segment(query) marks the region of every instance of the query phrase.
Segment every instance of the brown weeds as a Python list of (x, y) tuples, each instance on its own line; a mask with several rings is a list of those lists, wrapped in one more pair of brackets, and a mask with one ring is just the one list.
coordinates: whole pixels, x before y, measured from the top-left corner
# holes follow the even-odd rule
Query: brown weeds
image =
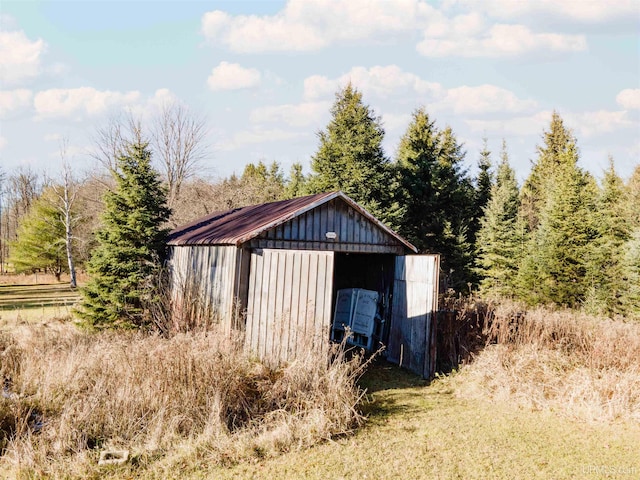
[(484, 328), (487, 346), (463, 372), (460, 387), (464, 394), (501, 399), (537, 409), (547, 409), (584, 420), (609, 422), (624, 419), (640, 422), (640, 324), (594, 317), (575, 311), (541, 308), (527, 310), (517, 303), (503, 302), (492, 306), (486, 317)]
[(362, 420), (355, 407), (362, 394), (356, 384), (362, 362), (358, 356), (345, 361), (343, 349), (338, 349), (332, 361), (312, 351), (284, 368), (269, 368), (246, 354), (240, 337), (209, 330), (165, 337), (151, 334), (106, 332), (97, 334), (34, 328), (28, 334), (0, 339), (0, 371), (6, 387), (0, 401), (0, 443), (2, 461), (13, 475), (77, 478), (99, 476), (97, 461), (101, 450), (114, 448), (130, 450), (133, 463), (148, 470), (170, 471), (175, 465), (196, 462), (221, 464), (270, 455), (308, 445), (352, 430)]

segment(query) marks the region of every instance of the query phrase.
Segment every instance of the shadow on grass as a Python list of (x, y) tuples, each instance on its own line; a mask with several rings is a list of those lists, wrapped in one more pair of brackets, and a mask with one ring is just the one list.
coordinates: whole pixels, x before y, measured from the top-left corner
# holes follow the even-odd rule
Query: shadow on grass
[(428, 386), (429, 382), (416, 375), (388, 362), (384, 359), (378, 357), (360, 379), (359, 386), (367, 392), (366, 397), (368, 401), (361, 403), (360, 412), (374, 422), (377, 419), (383, 420), (390, 416), (398, 414), (407, 414), (419, 410), (418, 402), (413, 402), (412, 398), (418, 400), (425, 395), (420, 391), (410, 390)]

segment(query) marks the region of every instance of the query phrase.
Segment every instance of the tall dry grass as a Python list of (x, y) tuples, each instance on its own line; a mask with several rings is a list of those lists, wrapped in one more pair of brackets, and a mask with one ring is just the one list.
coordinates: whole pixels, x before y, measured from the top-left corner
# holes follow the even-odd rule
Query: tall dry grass
[(480, 396), (512, 402), (531, 408), (552, 410), (562, 414), (588, 421), (605, 421), (630, 420), (640, 423), (640, 324), (590, 316), (576, 311), (541, 308), (527, 310), (517, 303), (506, 301), (490, 307), (485, 319), (483, 332), (488, 344), (462, 372), (460, 386), (465, 395)]
[(344, 349), (338, 348), (331, 360), (311, 350), (302, 358), (283, 368), (269, 368), (244, 353), (241, 338), (210, 330), (166, 337), (152, 334), (107, 332), (96, 334), (33, 327), (15, 336), (3, 336), (0, 340), (0, 371), (5, 387), (0, 400), (0, 462), (8, 475), (29, 478), (98, 478), (105, 473), (97, 464), (100, 451), (126, 448), (133, 458), (116, 476), (142, 470), (161, 479), (179, 468), (200, 463), (227, 464), (303, 447), (350, 431), (363, 420), (355, 407), (362, 395), (355, 382), (362, 372), (362, 361), (357, 355), (346, 360)]

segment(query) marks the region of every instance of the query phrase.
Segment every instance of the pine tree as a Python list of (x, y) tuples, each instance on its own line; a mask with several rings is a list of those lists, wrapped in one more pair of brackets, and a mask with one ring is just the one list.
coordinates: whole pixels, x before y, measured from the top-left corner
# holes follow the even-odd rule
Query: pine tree
[(632, 231), (630, 240), (624, 245), (623, 279), (626, 283), (626, 289), (625, 294), (622, 298), (622, 302), (625, 315), (630, 318), (634, 318), (640, 320), (640, 228), (637, 227)]
[[(552, 117), (549, 130), (544, 132), (544, 146), (537, 146), (538, 158), (534, 163), (530, 173), (521, 190), (521, 198), (522, 212), (527, 221), (528, 232), (534, 232), (538, 225), (540, 210), (544, 204), (548, 186), (548, 182), (554, 178), (557, 169), (562, 163), (574, 165), (577, 155), (576, 141), (571, 131), (566, 128), (562, 119), (558, 113), (554, 110)], [(571, 151), (576, 155), (570, 155)]]
[(398, 232), (414, 244), (422, 252), (442, 254), (442, 266), (455, 288), (462, 288), (470, 278), (469, 271), (471, 248), (466, 227), (469, 221), (473, 199), (473, 188), (462, 167), (464, 154), (450, 128), (440, 132), (422, 107), (413, 113), (413, 119), (400, 143), (396, 159), (396, 180), (393, 187), (394, 199), (391, 222)]
[(497, 170), (496, 181), (491, 188), (488, 202), (483, 210), (484, 214), (480, 222), (480, 228), (477, 239), (478, 250), (477, 271), (482, 279), (480, 285), (482, 293), (490, 297), (512, 297), (516, 291), (516, 279), (524, 247), (524, 226), (519, 215), (519, 191), (514, 171), (510, 165), (505, 141), (503, 141), (501, 160)]
[(621, 248), (624, 253), (623, 264), (623, 279), (626, 287), (625, 294), (622, 298), (623, 307), (625, 315), (631, 318), (640, 319), (640, 164), (635, 167), (631, 177), (626, 185), (627, 199), (626, 212), (630, 230), (629, 239)]
[(319, 193), (327, 191), (341, 190), (366, 208), (373, 214), (383, 219), (387, 216), (389, 205), (389, 187), (391, 179), (389, 160), (385, 157), (382, 147), (384, 132), (380, 120), (369, 107), (362, 102), (362, 94), (349, 83), (345, 88), (338, 92), (331, 110), (332, 119), (326, 129), (318, 133), (320, 144), (317, 152), (312, 158), (311, 166), (312, 170), (307, 188), (310, 193)]
[(550, 303), (572, 307), (578, 307), (584, 300), (588, 285), (588, 272), (590, 247), (597, 235), (593, 214), (597, 195), (597, 185), (592, 176), (582, 171), (576, 164), (577, 154), (572, 148), (561, 154), (553, 176), (545, 185), (545, 194), (544, 203), (540, 209), (537, 229), (533, 233), (528, 245), (528, 253), (519, 272), (519, 294), (530, 303)]
[(630, 220), (627, 213), (627, 191), (622, 180), (615, 172), (613, 160), (609, 158), (609, 168), (605, 173), (601, 192), (597, 203), (596, 219), (597, 237), (591, 245), (591, 253), (589, 257), (590, 269), (589, 275), (591, 283), (586, 301), (587, 305), (592, 312), (606, 315), (623, 314), (625, 310), (624, 301), (628, 284), (624, 279), (625, 243), (631, 239), (631, 229)]
[(116, 185), (115, 189), (105, 194), (105, 210), (102, 216), (103, 227), (96, 234), (98, 244), (92, 253), (88, 266), (89, 282), (82, 290), (83, 298), (79, 313), (88, 326), (99, 329), (104, 328), (124, 327), (129, 328), (143, 326), (149, 322), (144, 310), (144, 302), (150, 294), (149, 286), (152, 278), (158, 271), (165, 251), (167, 230), (162, 226), (167, 222), (170, 212), (166, 205), (166, 191), (161, 185), (158, 173), (151, 168), (151, 155), (147, 144), (140, 139), (126, 146), (126, 151), (117, 158), (117, 168), (112, 171)]
[[(475, 183), (473, 228), (472, 230), (474, 240), (480, 227), (480, 221), (484, 214), (484, 209), (488, 203), (491, 195), (491, 190), (493, 186), (493, 179), (491, 153), (488, 148), (487, 139), (483, 138), (483, 148), (480, 153), (480, 157), (478, 161), (478, 174)], [(506, 154), (506, 146), (503, 140), (503, 154)]]
[(296, 198), (305, 194), (305, 184), (306, 180), (303, 172), (303, 168), (301, 163), (295, 162), (291, 167), (289, 177), (286, 183), (285, 188), (285, 197), (288, 199)]

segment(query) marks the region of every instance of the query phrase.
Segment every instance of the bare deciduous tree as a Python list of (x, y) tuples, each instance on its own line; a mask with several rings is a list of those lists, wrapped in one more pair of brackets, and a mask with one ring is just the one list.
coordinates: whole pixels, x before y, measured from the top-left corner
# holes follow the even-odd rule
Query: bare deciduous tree
[(117, 164), (116, 159), (126, 151), (126, 145), (142, 141), (143, 136), (141, 123), (139, 119), (135, 118), (131, 112), (124, 112), (119, 115), (110, 117), (104, 126), (97, 129), (93, 137), (94, 150), (89, 153), (96, 161), (111, 173), (117, 171)]
[(207, 155), (208, 147), (205, 142), (208, 131), (205, 120), (201, 117), (197, 117), (185, 106), (176, 102), (164, 104), (159, 116), (154, 123), (152, 135), (152, 147), (166, 180), (168, 189), (168, 203), (170, 208), (174, 208), (184, 181), (190, 179), (196, 172), (198, 165)]

